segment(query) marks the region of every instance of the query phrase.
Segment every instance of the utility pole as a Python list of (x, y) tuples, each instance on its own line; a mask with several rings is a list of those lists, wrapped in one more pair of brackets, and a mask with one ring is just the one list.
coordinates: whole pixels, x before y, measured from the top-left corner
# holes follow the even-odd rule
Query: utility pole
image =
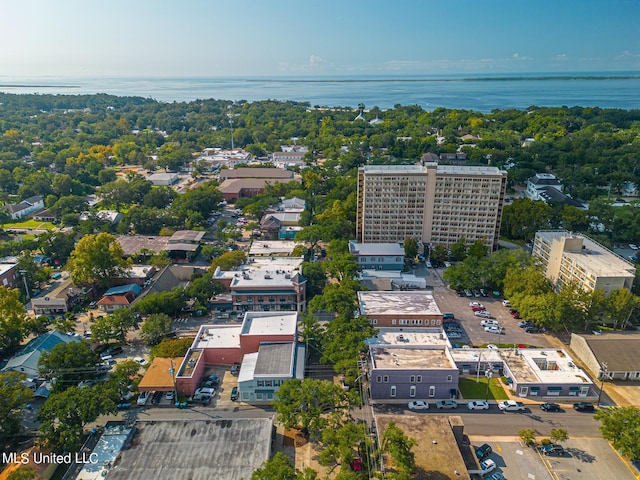
[(601, 401), (602, 396), (604, 388), (604, 384), (605, 376), (607, 375), (608, 371), (608, 366), (606, 362), (602, 362), (602, 368), (600, 374), (601, 384), (599, 393), (598, 398), (597, 407), (600, 407)]
[(26, 298), (28, 301), (30, 298), (30, 293), (28, 285), (26, 276), (27, 272), (26, 270), (20, 270), (19, 273), (21, 273), (24, 282)]

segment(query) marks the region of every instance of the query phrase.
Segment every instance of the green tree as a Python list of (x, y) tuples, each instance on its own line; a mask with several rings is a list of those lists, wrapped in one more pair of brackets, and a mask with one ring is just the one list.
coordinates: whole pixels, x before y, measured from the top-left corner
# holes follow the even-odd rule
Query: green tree
[(281, 452), (277, 452), (271, 459), (264, 462), (261, 467), (256, 470), (252, 473), (251, 480), (315, 480), (318, 474), (308, 467), (304, 472), (297, 471), (292, 465), (288, 457)]
[(400, 473), (406, 475), (412, 475), (415, 469), (415, 454), (411, 451), (416, 444), (416, 440), (408, 436), (400, 428), (396, 426), (394, 422), (388, 422), (381, 441), (381, 451), (391, 456), (395, 469)]
[(315, 262), (304, 262), (302, 265), (302, 272), (307, 281), (306, 287), (307, 289), (307, 299), (310, 300), (315, 296), (321, 294), (327, 283), (325, 272), (322, 264)]
[(135, 379), (141, 367), (139, 363), (133, 360), (128, 360), (117, 363), (109, 375), (110, 379), (117, 384), (119, 391), (124, 392), (130, 383)]
[(191, 346), (193, 342), (192, 338), (169, 339), (165, 338), (159, 343), (151, 348), (151, 357), (169, 358), (184, 357)]
[(536, 432), (534, 429), (528, 428), (530, 429), (522, 429), (518, 431), (519, 436), (523, 443), (528, 446), (535, 444), (536, 440)]
[(7, 480), (32, 480), (38, 478), (37, 474), (31, 466), (27, 465), (21, 465), (19, 468), (13, 471), (7, 476)]
[(305, 434), (313, 436), (321, 431), (330, 422), (325, 412), (337, 412), (341, 414), (348, 411), (353, 401), (341, 387), (329, 381), (306, 378), (302, 380), (296, 379), (287, 380), (283, 383), (278, 391), (278, 396), (273, 405), (279, 419), (287, 428), (300, 428)]
[(103, 288), (109, 286), (114, 279), (122, 277), (131, 263), (124, 260), (122, 248), (113, 235), (106, 233), (100, 233), (96, 235), (86, 235), (77, 243), (72, 253), (68, 264), (73, 282), (77, 284), (90, 284), (94, 283)]
[(5, 373), (0, 373), (0, 435), (7, 437), (15, 434), (19, 432), (21, 428), (23, 414), (25, 405), (28, 403), (32, 396), (32, 391), (23, 383), (27, 375), (16, 372), (7, 372)]
[(548, 229), (552, 214), (552, 207), (541, 201), (536, 201), (526, 198), (519, 198), (514, 200), (511, 204), (505, 206), (503, 210), (501, 229), (502, 234), (508, 238), (528, 241), (532, 240), (538, 230)]
[(567, 441), (569, 438), (568, 433), (566, 429), (559, 428), (557, 429), (551, 429), (550, 436), (550, 440), (555, 443), (561, 443)]
[(96, 367), (100, 361), (98, 354), (92, 350), (88, 342), (81, 341), (76, 342), (62, 343), (54, 346), (51, 350), (42, 353), (38, 365), (41, 374), (48, 378), (55, 379), (54, 386), (54, 391), (60, 391), (77, 384), (84, 380), (95, 378), (96, 374)]
[(179, 288), (166, 292), (161, 292), (150, 294), (141, 299), (134, 304), (134, 310), (144, 314), (158, 314), (163, 313), (169, 315), (177, 315), (186, 307), (187, 301), (187, 296), (184, 289)]
[(141, 331), (141, 338), (152, 346), (157, 344), (171, 332), (171, 318), (167, 315), (163, 313), (157, 313), (148, 316), (143, 323)]
[(213, 272), (218, 266), (223, 271), (227, 271), (239, 266), (243, 264), (246, 260), (246, 254), (241, 251), (232, 251), (230, 252), (226, 252), (216, 259), (213, 260), (211, 264), (211, 271)]
[(403, 245), (405, 253), (405, 257), (409, 259), (415, 259), (418, 254), (418, 241), (414, 238), (405, 238)]
[(446, 247), (442, 245), (436, 245), (432, 250), (431, 248), (430, 257), (431, 261), (436, 262), (444, 262), (448, 257), (448, 253)]
[(640, 436), (640, 408), (633, 406), (627, 407), (612, 407), (598, 410), (594, 417), (601, 422), (600, 430), (602, 433), (603, 438), (611, 442), (614, 448), (630, 458), (640, 458), (640, 442), (637, 441)]
[(21, 342), (25, 337), (27, 333), (26, 312), (24, 305), (20, 302), (20, 292), (16, 289), (0, 288), (0, 351), (7, 353), (13, 351)]
[(96, 319), (91, 328), (92, 337), (104, 343), (108, 343), (112, 340), (122, 343), (126, 343), (126, 336), (128, 332), (136, 323), (133, 313), (130, 309), (119, 309), (110, 314), (101, 318)]
[(488, 249), (482, 240), (475, 240), (469, 248), (468, 251), (468, 255), (472, 257), (481, 258), (485, 257), (488, 253)]
[(454, 261), (463, 261), (467, 256), (467, 251), (466, 240), (464, 237), (460, 237), (451, 247), (451, 255)]
[(82, 437), (84, 426), (88, 423), (95, 421), (100, 415), (115, 414), (120, 396), (117, 387), (113, 384), (108, 382), (88, 388), (71, 387), (60, 393), (53, 393), (39, 410), (37, 416), (41, 423), (39, 441), (43, 447), (50, 449), (56, 452), (68, 451), (78, 451), (82, 443)]

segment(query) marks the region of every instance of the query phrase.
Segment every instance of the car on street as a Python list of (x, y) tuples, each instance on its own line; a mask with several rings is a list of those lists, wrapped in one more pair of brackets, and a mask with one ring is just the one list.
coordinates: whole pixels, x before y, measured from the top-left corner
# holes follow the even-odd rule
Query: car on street
[(498, 408), (502, 411), (523, 411), (527, 410), (523, 403), (511, 400), (506, 400), (498, 403)]
[(486, 311), (478, 311), (474, 312), (474, 314), (476, 317), (480, 317), (490, 319), (491, 317), (491, 316), (490, 312)]
[(489, 405), (488, 402), (484, 401), (471, 401), (469, 402), (468, 402), (467, 406), (469, 410), (485, 410), (489, 409)]
[(429, 404), (427, 402), (423, 401), (412, 401), (408, 403), (408, 408), (411, 410), (426, 410), (429, 408)]
[(234, 386), (231, 391), (230, 398), (232, 401), (236, 401), (239, 397), (238, 388), (237, 386)]
[(540, 405), (541, 410), (551, 412), (557, 412), (561, 411), (561, 406), (555, 403), (544, 403)]
[(484, 328), (485, 332), (495, 334), (503, 334), (505, 333), (505, 329), (504, 327), (492, 326), (488, 326)]
[(482, 461), (480, 465), (480, 469), (483, 471), (482, 475), (485, 475), (491, 472), (497, 468), (497, 466), (495, 462), (491, 459), (487, 459), (483, 461)]
[(561, 456), (565, 454), (564, 449), (561, 445), (553, 444), (548, 444), (540, 447), (540, 451), (545, 455), (554, 455)]
[(436, 402), (436, 407), (439, 409), (453, 409), (457, 408), (458, 404), (455, 401), (451, 400), (439, 400), (441, 401)]
[(574, 410), (581, 412), (591, 412), (595, 411), (595, 408), (593, 404), (589, 402), (581, 402), (577, 403), (574, 403), (573, 406)]
[(484, 459), (492, 453), (492, 447), (488, 444), (486, 443), (475, 449), (475, 453), (478, 460), (482, 460)]

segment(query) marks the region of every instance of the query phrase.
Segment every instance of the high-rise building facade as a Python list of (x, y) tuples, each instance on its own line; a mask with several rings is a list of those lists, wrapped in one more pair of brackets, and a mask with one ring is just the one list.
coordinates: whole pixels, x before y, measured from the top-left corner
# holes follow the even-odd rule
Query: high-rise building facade
[(401, 165), (367, 166), (359, 168), (356, 236), (359, 241), (365, 243), (402, 242), (407, 238), (414, 238), (426, 244), (450, 246), (463, 236), (470, 243), (480, 239), (491, 249), (497, 248), (506, 184), (507, 173), (495, 167), (438, 165), (434, 162), (428, 162), (421, 165)]

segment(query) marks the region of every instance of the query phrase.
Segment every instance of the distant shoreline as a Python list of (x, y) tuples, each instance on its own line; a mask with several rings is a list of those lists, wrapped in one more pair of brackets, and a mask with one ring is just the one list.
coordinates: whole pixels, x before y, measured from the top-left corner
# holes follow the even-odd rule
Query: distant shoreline
[(81, 85), (55, 85), (21, 84), (4, 84), (0, 83), (0, 88), (81, 88)]

